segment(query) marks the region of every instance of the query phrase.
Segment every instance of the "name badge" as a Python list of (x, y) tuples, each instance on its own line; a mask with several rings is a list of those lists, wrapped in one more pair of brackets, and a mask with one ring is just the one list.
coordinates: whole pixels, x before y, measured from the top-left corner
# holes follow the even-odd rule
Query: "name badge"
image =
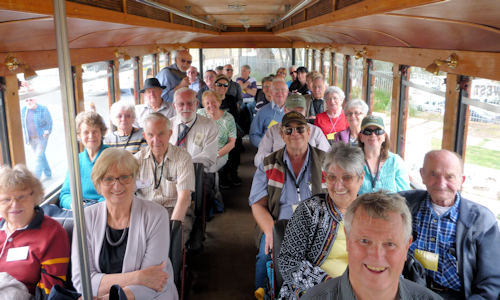
[(298, 204), (293, 204), (292, 207), (292, 212), (296, 212), (295, 211), (298, 206)]
[(437, 272), (438, 270), (438, 266), (439, 254), (426, 251), (418, 249), (415, 249), (414, 254), (415, 258), (423, 265), (423, 267), (429, 270)]
[(269, 129), (271, 127), (277, 124), (278, 124), (278, 122), (274, 120), (270, 120), (272, 121), (269, 123), (267, 128)]
[(204, 136), (202, 132), (197, 132), (194, 139), (194, 144), (201, 147), (202, 146), (203, 138)]
[(336, 133), (330, 133), (328, 134), (327, 135), (327, 139), (330, 140), (334, 140), (335, 136)]
[(10, 248), (8, 251), (7, 257), (6, 260), (7, 262), (14, 261), (26, 260), (28, 256), (29, 246), (23, 246), (25, 247)]

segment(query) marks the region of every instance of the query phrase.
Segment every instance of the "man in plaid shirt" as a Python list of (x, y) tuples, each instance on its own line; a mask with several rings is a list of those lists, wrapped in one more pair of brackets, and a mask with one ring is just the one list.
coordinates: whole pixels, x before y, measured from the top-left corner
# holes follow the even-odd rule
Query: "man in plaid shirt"
[(494, 215), (486, 208), (461, 196), (460, 191), (465, 178), (463, 174), (463, 162), (458, 154), (445, 150), (435, 150), (427, 153), (424, 159), (424, 164), (420, 172), (427, 191), (421, 190), (406, 191), (400, 194), (407, 199), (413, 218), (413, 241), (409, 250), (422, 264), (426, 270), (427, 278), (427, 287), (441, 295), (446, 299), (498, 299), (500, 291), (500, 252), (498, 248), (500, 244), (500, 231)]

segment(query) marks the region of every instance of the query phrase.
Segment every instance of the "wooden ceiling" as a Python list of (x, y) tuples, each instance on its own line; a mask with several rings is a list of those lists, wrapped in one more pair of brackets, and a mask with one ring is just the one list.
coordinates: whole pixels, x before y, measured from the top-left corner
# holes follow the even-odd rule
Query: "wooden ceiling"
[[(188, 10), (192, 15), (215, 23), (216, 27), (203, 25), (141, 4), (135, 0), (72, 0), (66, 2), (69, 43), (71, 49), (84, 49), (122, 47), (151, 47), (169, 45), (209, 48), (222, 47), (295, 47), (306, 45), (317, 49), (342, 44), (373, 46), (474, 51), (494, 53), (500, 52), (500, 0), (405, 0), (318, 0), (312, 1), (310, 6), (282, 22), (274, 22), (272, 27), (268, 26), (272, 20), (284, 15), (286, 8), (295, 6), (299, 0), (214, 0), (196, 1), (154, 0), (182, 11)], [(53, 51), (56, 47), (53, 18), (52, 1), (13, 0), (0, 0), (0, 60), (8, 53), (19, 52)], [(229, 4), (243, 7), (239, 10), (228, 8)], [(343, 3), (355, 3), (343, 8), (338, 7)], [(243, 19), (251, 27), (245, 29)]]

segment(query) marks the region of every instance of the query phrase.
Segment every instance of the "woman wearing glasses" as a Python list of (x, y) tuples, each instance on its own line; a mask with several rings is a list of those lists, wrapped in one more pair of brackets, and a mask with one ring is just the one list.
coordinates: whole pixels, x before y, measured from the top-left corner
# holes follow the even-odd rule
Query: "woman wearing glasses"
[(323, 112), (316, 115), (316, 119), (314, 121), (314, 125), (320, 127), (330, 143), (333, 143), (336, 135), (347, 128), (348, 124), (342, 109), (342, 106), (345, 96), (344, 92), (340, 88), (333, 86), (326, 88), (324, 96), (326, 107), (326, 111)]
[(342, 141), (342, 142), (357, 146), (358, 144), (358, 136), (361, 129), (361, 122), (368, 112), (368, 107), (365, 101), (358, 99), (348, 101), (344, 108), (344, 113), (348, 124), (348, 128), (335, 134), (334, 142)]
[(350, 203), (356, 199), (360, 187), (363, 181), (363, 170), (364, 156), (360, 148), (345, 143), (336, 143), (326, 155), (322, 169), (326, 171), (327, 194), (318, 194), (301, 202), (296, 209), (287, 225), (284, 238), (278, 258), (278, 266), (284, 281), (280, 291), (279, 299), (297, 299), (308, 289), (330, 278), (337, 277), (343, 274), (347, 266), (346, 238), (344, 233), (343, 216)]
[[(104, 197), (106, 201), (96, 204), (85, 209), (86, 230), (87, 244), (89, 256), (89, 265), (93, 297), (106, 297), (112, 285), (117, 284), (123, 288), (128, 299), (179, 299), (173, 279), (172, 265), (168, 256), (169, 250), (170, 233), (168, 212), (156, 203), (135, 198), (134, 193), (136, 187), (135, 182), (139, 166), (132, 154), (126, 150), (118, 148), (108, 148), (102, 152), (92, 171), (92, 180), (97, 189)], [(72, 275), (73, 283), (78, 292), (82, 291), (78, 248), (76, 235), (73, 240), (72, 251)]]
[(365, 155), (365, 163), (364, 167), (365, 177), (363, 184), (360, 190), (361, 194), (383, 190), (393, 192), (398, 192), (410, 189), (409, 181), (409, 177), (403, 161), (399, 155), (389, 152), (390, 144), (389, 138), (384, 129), (384, 123), (382, 118), (372, 115), (368, 115), (363, 120), (361, 124), (361, 131), (359, 135), (359, 146), (362, 148)]

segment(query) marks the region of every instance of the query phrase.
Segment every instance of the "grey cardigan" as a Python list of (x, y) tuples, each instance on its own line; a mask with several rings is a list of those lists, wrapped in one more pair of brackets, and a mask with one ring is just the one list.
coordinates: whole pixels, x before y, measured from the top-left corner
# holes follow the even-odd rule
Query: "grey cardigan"
[[(159, 264), (164, 261), (167, 263), (164, 271), (168, 273), (169, 277), (168, 281), (162, 292), (157, 292), (145, 286), (137, 285), (127, 287), (133, 292), (136, 299), (154, 299), (177, 300), (178, 296), (173, 279), (173, 269), (168, 255), (169, 251), (170, 238), (169, 217), (167, 211), (159, 205), (153, 202), (134, 199), (132, 203), (129, 230), (126, 249), (123, 264), (122, 273), (135, 271)], [(85, 208), (86, 233), (89, 258), (89, 264), (93, 295), (96, 297), (102, 277), (107, 274), (100, 273), (99, 258), (104, 239), (107, 220), (106, 201)], [(77, 237), (74, 229), (72, 248), (72, 280), (77, 291), (82, 292)]]
[[(499, 249), (500, 243), (500, 231), (496, 220), (492, 212), (485, 207), (461, 197), (459, 209), (459, 215), (456, 227), (456, 249), (458, 273), (462, 284), (463, 296), (467, 299), (498, 299), (500, 292), (500, 253)], [(399, 193), (407, 200), (411, 212), (413, 216), (417, 213), (420, 204), (426, 197), (428, 191), (420, 190), (414, 190)]]

